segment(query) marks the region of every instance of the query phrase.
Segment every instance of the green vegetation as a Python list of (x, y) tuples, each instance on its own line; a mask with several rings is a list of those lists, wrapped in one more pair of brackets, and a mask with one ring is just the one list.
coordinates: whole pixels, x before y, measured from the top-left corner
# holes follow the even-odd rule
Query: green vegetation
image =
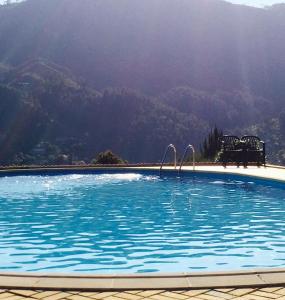
[(223, 135), (223, 132), (220, 130), (215, 126), (216, 127), (212, 130), (210, 132), (203, 142), (201, 146), (200, 152), (201, 158), (207, 160), (211, 161), (215, 161), (220, 150), (220, 139)]
[(92, 163), (97, 164), (123, 164), (126, 162), (124, 161), (110, 150), (107, 150), (104, 152), (99, 153), (97, 157), (92, 162)]
[(147, 96), (130, 89), (120, 88), (110, 88), (99, 92), (74, 77), (71, 73), (60, 67), (38, 59), (18, 68), (11, 68), (2, 82), (0, 89), (0, 114), (5, 117), (0, 120), (1, 129), (0, 136), (0, 143), (5, 146), (0, 151), (0, 164), (26, 163), (53, 164), (61, 160), (62, 156), (67, 157), (69, 162), (85, 161), (90, 163), (94, 154), (109, 148), (121, 155), (131, 162), (144, 162), (159, 161), (166, 144), (170, 142), (183, 146), (188, 137), (189, 128), (196, 128), (191, 140), (198, 145), (200, 137), (205, 135), (208, 130), (207, 122), (200, 120), (192, 114), (185, 114), (162, 102), (159, 98)]
[(207, 135), (215, 125), (229, 135), (257, 134), (267, 142), (269, 162), (285, 163), (285, 114), (282, 110), (285, 93), (284, 77), (285, 67), (285, 41), (283, 37), (285, 22), (285, 5), (275, 6), (263, 10), (234, 5), (218, 0), (155, 0), (156, 6), (163, 10), (158, 15), (155, 11), (153, 0), (126, 0), (123, 5), (117, 0), (98, 1), (90, 0), (27, 0), (16, 5), (0, 5), (0, 164), (43, 164), (91, 162), (95, 154), (110, 149), (130, 162), (159, 162), (166, 145), (174, 143), (180, 154), (189, 142), (197, 148), (201, 145), (201, 159), (213, 160), (216, 152), (216, 139), (221, 132), (214, 131)]
[[(231, 133), (255, 133), (269, 140), (275, 138), (276, 143), (270, 146), (270, 160), (273, 161), (276, 156), (280, 162), (284, 162), (284, 154), (280, 149), (281, 132), (285, 132), (284, 112), (275, 119), (276, 126), (266, 126), (259, 123), (268, 102), (252, 95), (248, 91), (229, 93), (222, 92), (210, 93), (202, 92), (189, 87), (176, 88), (157, 96), (147, 96), (134, 90), (123, 88), (110, 88), (99, 92), (89, 86), (83, 81), (78, 79), (67, 70), (42, 60), (35, 60), (17, 68), (6, 69), (4, 78), (0, 87), (0, 127), (0, 143), (5, 146), (0, 149), (0, 164), (61, 164), (83, 162), (91, 162), (94, 154), (109, 148), (121, 155), (131, 162), (159, 162), (165, 146), (170, 143), (175, 143), (180, 154), (187, 143), (192, 143), (197, 147), (202, 143), (200, 160), (214, 160), (217, 148), (217, 139), (222, 133), (216, 128), (207, 136), (213, 123), (217, 120), (217, 126)], [(265, 128), (271, 132), (278, 131), (272, 138)]]

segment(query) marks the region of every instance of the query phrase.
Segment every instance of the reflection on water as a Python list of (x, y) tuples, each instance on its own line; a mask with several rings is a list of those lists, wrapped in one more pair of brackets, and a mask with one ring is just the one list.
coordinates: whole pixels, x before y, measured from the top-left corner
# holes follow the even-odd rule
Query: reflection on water
[(167, 272), (184, 272), (204, 270), (218, 270), (260, 267), (276, 267), (285, 265), (285, 199), (284, 186), (271, 183), (264, 185), (250, 179), (220, 178), (202, 175), (179, 178), (174, 176), (164, 177), (134, 173), (105, 174), (46, 176), (28, 176), (0, 177), (0, 270), (12, 271), (79, 272), (102, 273)]

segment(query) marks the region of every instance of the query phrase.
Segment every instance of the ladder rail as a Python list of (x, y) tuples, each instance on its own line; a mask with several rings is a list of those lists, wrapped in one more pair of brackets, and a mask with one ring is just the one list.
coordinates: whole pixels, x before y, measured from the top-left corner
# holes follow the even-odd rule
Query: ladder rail
[(176, 170), (177, 166), (177, 153), (176, 148), (173, 144), (169, 144), (166, 148), (162, 159), (161, 161), (160, 170), (161, 171), (166, 158), (167, 154), (170, 149), (172, 149), (174, 153), (174, 167)]
[(192, 150), (193, 158), (193, 162), (192, 160), (193, 166), (193, 170), (195, 170), (195, 149), (193, 145), (189, 144), (185, 149), (180, 165), (179, 169), (179, 173), (181, 171), (185, 158), (189, 148), (190, 149)]

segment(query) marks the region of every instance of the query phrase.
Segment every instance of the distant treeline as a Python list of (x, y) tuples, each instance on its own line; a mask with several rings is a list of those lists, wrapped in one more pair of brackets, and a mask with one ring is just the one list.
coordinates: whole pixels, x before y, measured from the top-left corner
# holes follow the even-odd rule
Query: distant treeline
[[(73, 161), (81, 161), (90, 162), (97, 153), (110, 149), (130, 162), (158, 162), (166, 145), (173, 143), (177, 146), (180, 153), (187, 143), (193, 143), (198, 150), (206, 136), (215, 125), (229, 133), (234, 132), (256, 132), (269, 138), (262, 130), (268, 128), (275, 133), (279, 124), (278, 118), (269, 128), (262, 125), (255, 127), (272, 108), (268, 101), (261, 97), (255, 97), (247, 91), (223, 92), (209, 93), (195, 90), (189, 87), (178, 87), (156, 97), (147, 96), (133, 90), (122, 88), (111, 88), (98, 92), (55, 65), (50, 65), (42, 61), (36, 61), (18, 69), (12, 68), (5, 70), (0, 87), (0, 164), (18, 164), (41, 163), (51, 164), (62, 161), (64, 155), (72, 157)], [(281, 132), (285, 132), (285, 127), (282, 122), (284, 116), (280, 115)], [(279, 140), (280, 136), (274, 138)]]

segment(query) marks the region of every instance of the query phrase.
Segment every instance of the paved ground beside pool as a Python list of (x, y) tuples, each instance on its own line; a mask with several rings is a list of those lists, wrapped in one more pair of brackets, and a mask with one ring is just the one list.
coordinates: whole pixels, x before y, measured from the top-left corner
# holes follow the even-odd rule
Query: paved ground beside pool
[(285, 300), (285, 287), (278, 286), (280, 287), (256, 288), (224, 289), (210, 289), (188, 290), (164, 291), (166, 290), (141, 290), (113, 292), (89, 292), (67, 291), (60, 291), (28, 290), (0, 290), (0, 299), (19, 300), (23, 299), (62, 300), (92, 300), (141, 300), (145, 299), (158, 300), (213, 300), (218, 299), (263, 300), (274, 299)]
[[(209, 173), (232, 174), (240, 175), (249, 176), (266, 179), (271, 179), (281, 181), (285, 181), (285, 167), (272, 165), (263, 166), (259, 167), (253, 166), (249, 166), (246, 168), (242, 167), (238, 167), (231, 165), (225, 168), (220, 165), (205, 165), (199, 164), (195, 166), (195, 171)], [(182, 171), (193, 171), (193, 166), (183, 166)], [(175, 168), (167, 166), (164, 166), (162, 170), (172, 170)], [(141, 167), (141, 169), (159, 169), (159, 167)], [(177, 166), (177, 173), (179, 169)]]

